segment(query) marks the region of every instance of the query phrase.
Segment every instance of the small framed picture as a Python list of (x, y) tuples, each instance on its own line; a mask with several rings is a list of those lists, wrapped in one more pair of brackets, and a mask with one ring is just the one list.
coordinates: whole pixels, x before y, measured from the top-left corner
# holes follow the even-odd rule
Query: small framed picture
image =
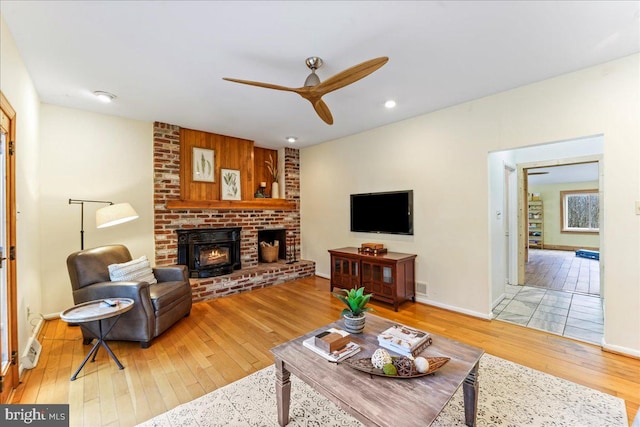
[(240, 175), (240, 170), (221, 169), (221, 200), (241, 200)]
[(215, 182), (215, 173), (214, 175), (215, 165), (214, 161), (215, 157), (214, 150), (206, 149), (197, 147), (193, 147), (192, 156), (192, 181), (211, 182)]

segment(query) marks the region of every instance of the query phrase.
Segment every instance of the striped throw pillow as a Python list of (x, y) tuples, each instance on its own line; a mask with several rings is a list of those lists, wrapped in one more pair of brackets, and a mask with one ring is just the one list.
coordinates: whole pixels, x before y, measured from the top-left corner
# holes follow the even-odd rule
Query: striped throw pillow
[(141, 257), (125, 263), (116, 264), (112, 264), (108, 266), (111, 281), (144, 281), (150, 284), (156, 284), (157, 280), (154, 275), (149, 262), (146, 256)]

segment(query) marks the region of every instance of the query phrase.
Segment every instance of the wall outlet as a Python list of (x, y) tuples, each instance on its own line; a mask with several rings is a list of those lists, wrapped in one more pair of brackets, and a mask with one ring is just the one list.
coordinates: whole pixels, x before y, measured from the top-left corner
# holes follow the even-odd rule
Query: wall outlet
[(427, 283), (425, 282), (416, 282), (416, 293), (421, 294), (426, 296), (427, 294)]
[(635, 204), (635, 211), (636, 215), (640, 215), (640, 201), (636, 201)]

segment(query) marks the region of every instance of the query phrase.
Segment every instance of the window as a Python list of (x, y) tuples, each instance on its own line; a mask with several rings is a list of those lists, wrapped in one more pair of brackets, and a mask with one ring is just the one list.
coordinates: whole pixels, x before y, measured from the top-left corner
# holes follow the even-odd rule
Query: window
[(599, 193), (597, 189), (587, 190), (560, 191), (561, 199), (561, 222), (562, 232), (574, 232), (599, 233)]

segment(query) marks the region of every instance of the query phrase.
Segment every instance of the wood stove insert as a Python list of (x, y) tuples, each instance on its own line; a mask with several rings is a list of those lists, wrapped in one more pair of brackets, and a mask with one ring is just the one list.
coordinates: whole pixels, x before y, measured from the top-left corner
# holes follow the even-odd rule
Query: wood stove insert
[(232, 228), (194, 229), (176, 230), (178, 237), (178, 264), (188, 266), (190, 278), (202, 278), (218, 276), (228, 274), (241, 268), (240, 248), (241, 238), (241, 227)]

